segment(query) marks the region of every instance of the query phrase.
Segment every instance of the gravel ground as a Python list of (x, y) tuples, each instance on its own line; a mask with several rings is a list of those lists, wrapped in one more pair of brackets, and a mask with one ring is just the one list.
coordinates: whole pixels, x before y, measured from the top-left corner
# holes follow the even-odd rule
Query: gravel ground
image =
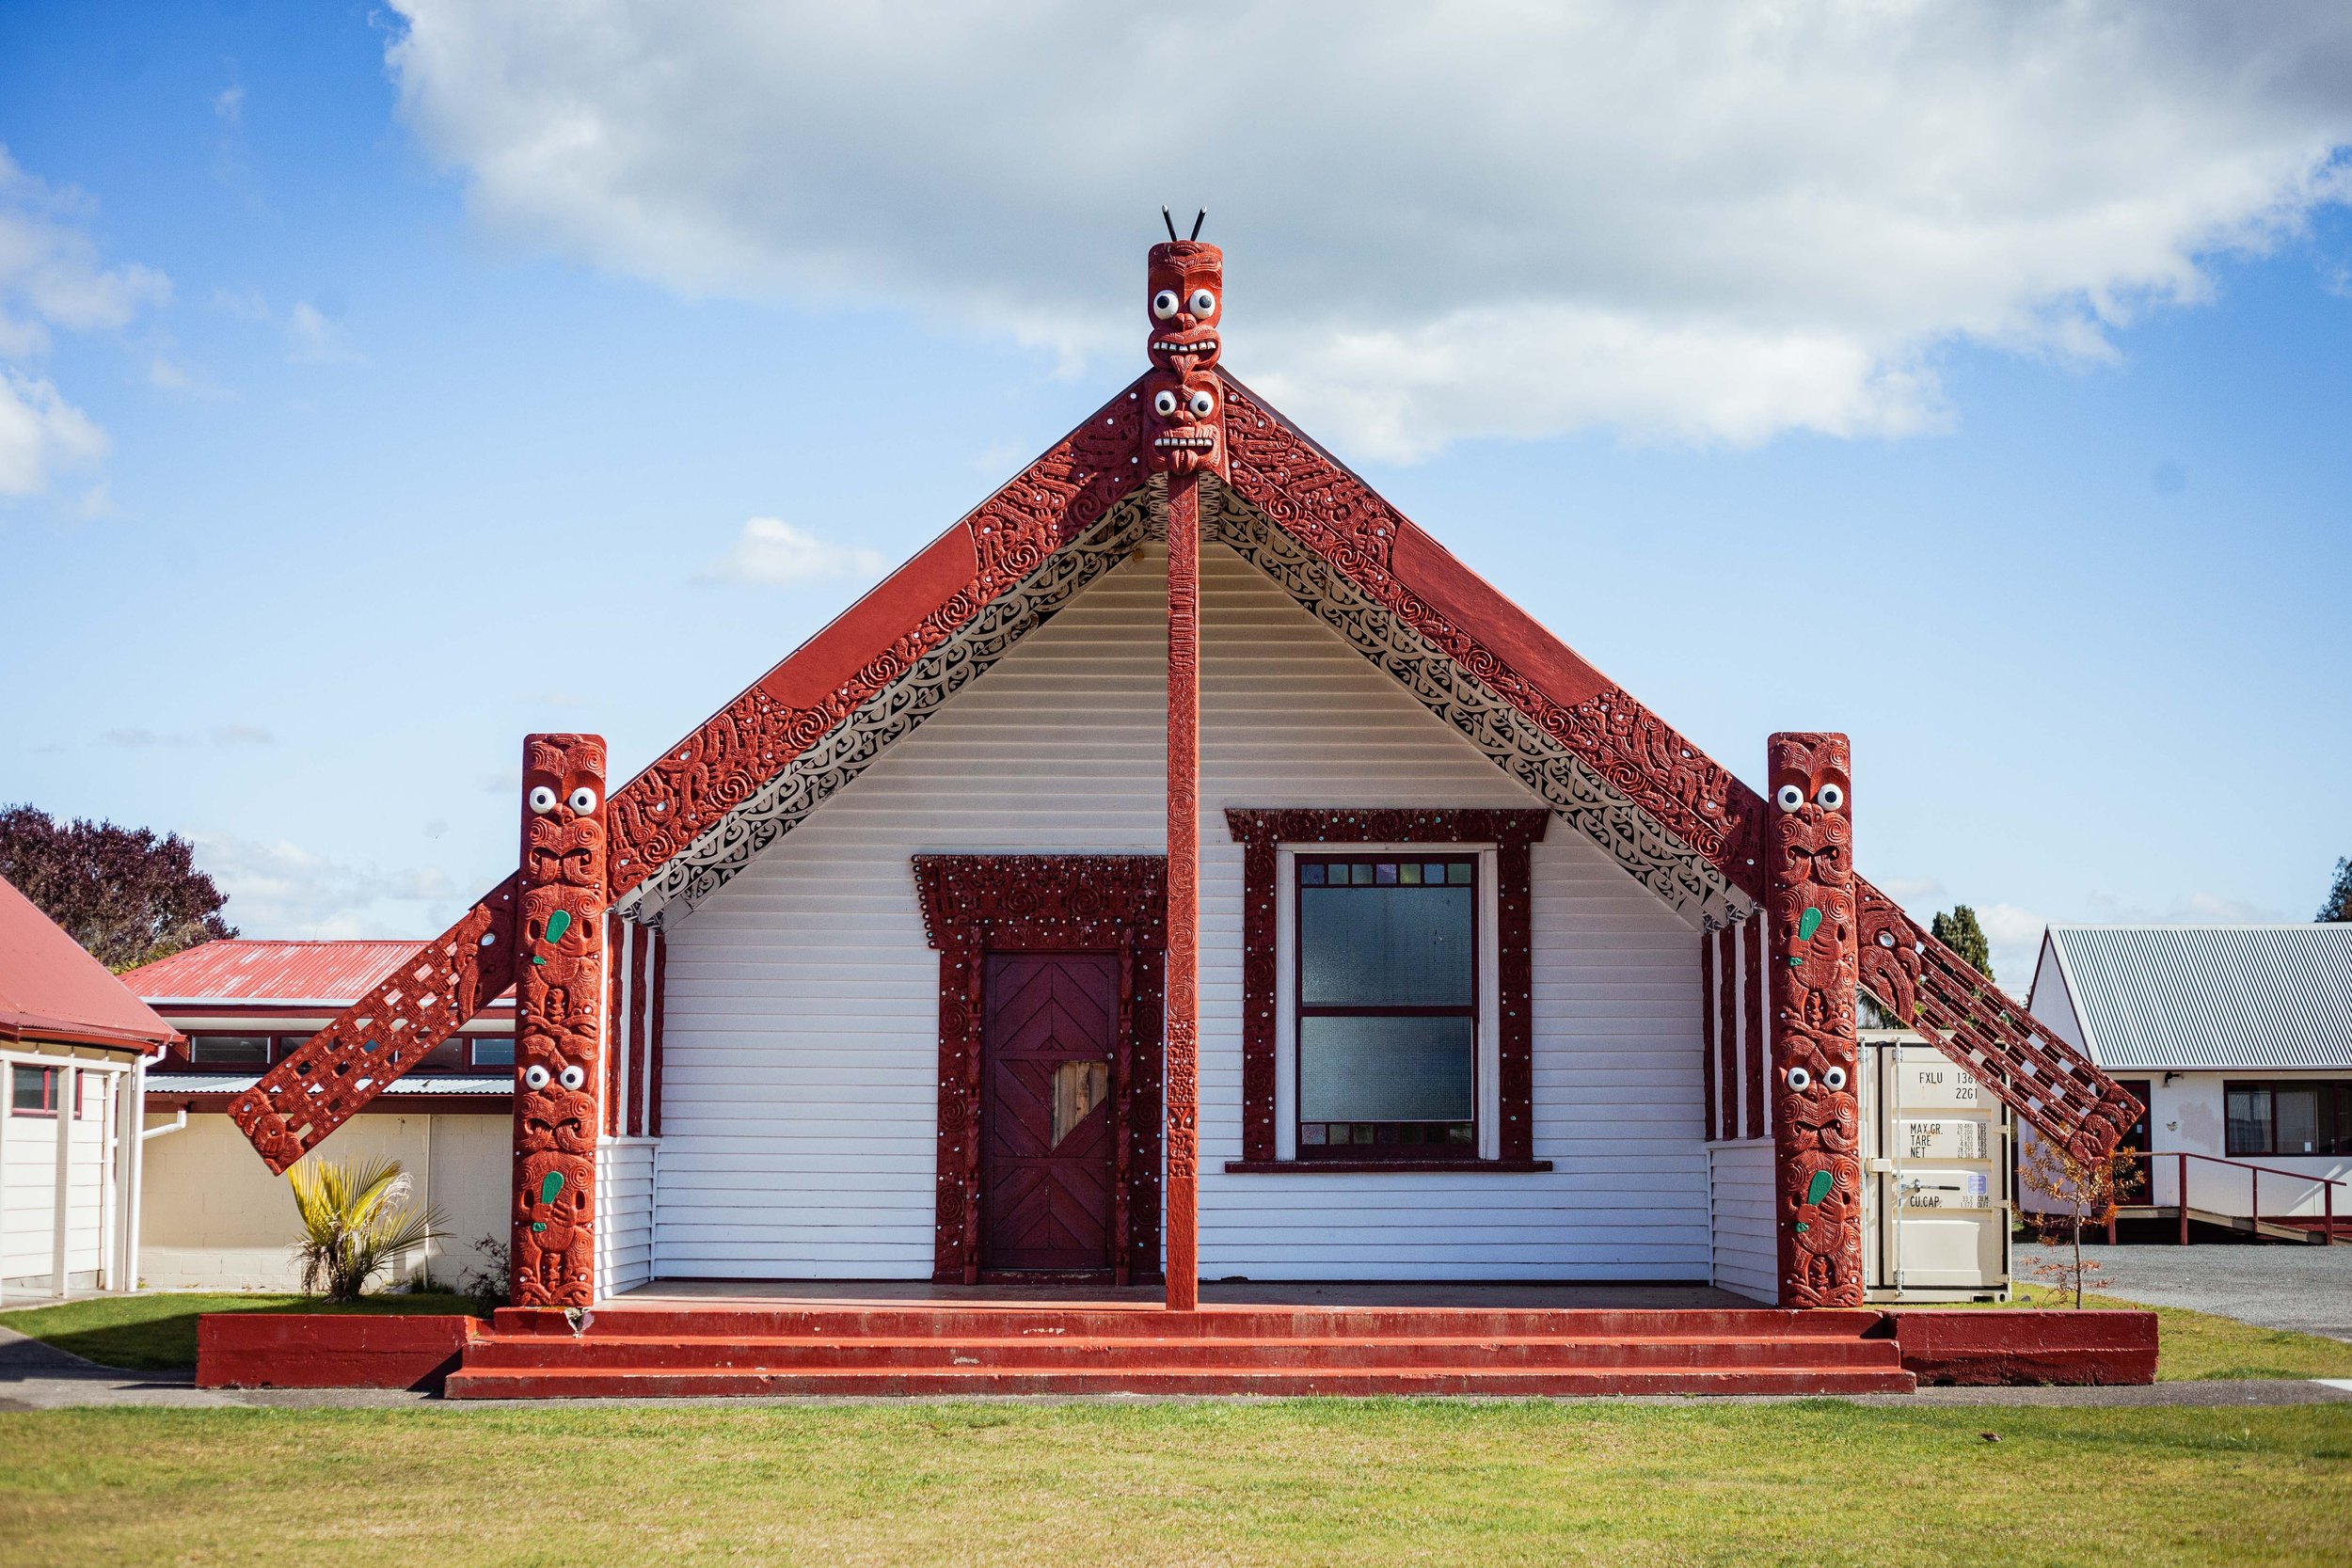
[[(2102, 1294), (2153, 1306), (2186, 1307), (2271, 1328), (2293, 1330), (2352, 1340), (2352, 1244), (2340, 1240), (2332, 1246), (2276, 1244), (2199, 1244), (2184, 1247), (2164, 1244), (2085, 1245), (2085, 1257), (2104, 1265), (2092, 1289)], [(2048, 1249), (2020, 1245), (2014, 1266), (2014, 1278), (2033, 1280), (2030, 1263)]]

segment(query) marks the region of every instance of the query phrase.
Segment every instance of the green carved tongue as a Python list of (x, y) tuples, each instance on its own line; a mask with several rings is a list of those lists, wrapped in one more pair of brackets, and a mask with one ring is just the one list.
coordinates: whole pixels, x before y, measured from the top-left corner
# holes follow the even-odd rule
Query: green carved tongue
[(561, 1172), (548, 1172), (542, 1178), (540, 1202), (552, 1204), (562, 1188), (564, 1180)]
[[(543, 941), (549, 945), (558, 943), (569, 927), (572, 918), (568, 911), (559, 909), (551, 913), (548, 917)], [(532, 962), (543, 966), (547, 960), (543, 955), (534, 955)]]
[(1824, 1170), (1816, 1172), (1809, 1180), (1805, 1201), (1809, 1205), (1819, 1205), (1829, 1194), (1834, 1184), (1834, 1177), (1831, 1172)]

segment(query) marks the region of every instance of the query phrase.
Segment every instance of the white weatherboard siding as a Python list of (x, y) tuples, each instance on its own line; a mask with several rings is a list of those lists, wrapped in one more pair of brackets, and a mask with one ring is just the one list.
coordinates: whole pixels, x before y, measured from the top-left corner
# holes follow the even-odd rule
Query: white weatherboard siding
[[(656, 1208), (662, 1275), (747, 1277), (924, 1277), (933, 1259), (938, 956), (926, 945), (909, 860), (916, 852), (1159, 852), (1164, 847), (1164, 555), (1155, 549), (1107, 575), (689, 918), (675, 932), (668, 973), (663, 1124)], [(1709, 1256), (1708, 1169), (1702, 1135), (1697, 931), (1559, 824), (1534, 856), (1535, 1151), (1557, 1170), (1516, 1175), (1227, 1176), (1222, 1164), (1240, 1155), (1241, 852), (1223, 829), (1226, 806), (1522, 806), (1539, 803), (1222, 546), (1204, 550), (1201, 1270), (1207, 1277), (1706, 1278)]]
[(1778, 1266), (1773, 1221), (1774, 1149), (1769, 1138), (1709, 1145), (1713, 1256), (1712, 1284), (1769, 1305), (1777, 1300)]
[(653, 1278), (653, 1197), (657, 1148), (652, 1140), (606, 1138), (597, 1147), (596, 1287), (602, 1296), (615, 1295)]

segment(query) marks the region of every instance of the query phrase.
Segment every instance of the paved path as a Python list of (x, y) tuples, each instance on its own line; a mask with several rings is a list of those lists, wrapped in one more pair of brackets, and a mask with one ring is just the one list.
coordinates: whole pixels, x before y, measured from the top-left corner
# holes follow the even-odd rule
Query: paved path
[[(2233, 1318), (2260, 1326), (2302, 1331), (2352, 1341), (2352, 1243), (2340, 1241), (2332, 1246), (2272, 1244), (2200, 1244), (2184, 1247), (2160, 1244), (2085, 1245), (2085, 1258), (2104, 1265), (2093, 1289), (2103, 1294), (2153, 1306), (2185, 1307)], [(2021, 1245), (2015, 1262), (2015, 1278), (2032, 1280), (2030, 1262), (2046, 1249)]]

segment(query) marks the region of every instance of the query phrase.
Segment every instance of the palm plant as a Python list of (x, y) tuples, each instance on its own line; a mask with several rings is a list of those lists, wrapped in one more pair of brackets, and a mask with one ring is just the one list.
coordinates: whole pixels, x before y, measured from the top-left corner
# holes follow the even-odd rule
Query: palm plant
[(302, 1270), (303, 1290), (341, 1303), (357, 1300), (372, 1277), (403, 1254), (450, 1234), (438, 1207), (407, 1202), (411, 1183), (395, 1159), (349, 1165), (313, 1158), (301, 1161), (286, 1172), (305, 1233), (294, 1251)]

